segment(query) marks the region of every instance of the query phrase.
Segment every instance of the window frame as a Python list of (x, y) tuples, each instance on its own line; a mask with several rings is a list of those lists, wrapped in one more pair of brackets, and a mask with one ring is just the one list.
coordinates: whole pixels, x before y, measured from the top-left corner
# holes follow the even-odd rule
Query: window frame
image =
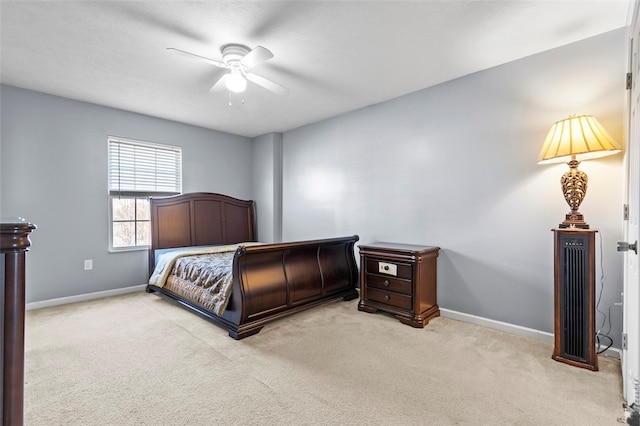
[[(151, 197), (177, 195), (182, 193), (182, 147), (173, 145), (162, 144), (113, 136), (107, 136), (107, 174), (108, 216), (109, 252), (121, 252), (147, 250), (151, 245), (147, 244), (137, 244), (138, 232), (138, 224), (144, 222), (150, 223), (150, 211), (148, 219), (137, 219), (138, 200), (145, 200), (148, 204)], [(147, 153), (153, 152), (155, 156), (155, 162), (152, 168), (157, 178), (159, 171), (165, 173), (172, 171), (173, 177), (168, 179), (173, 181), (173, 188), (168, 188), (165, 180), (161, 190), (157, 190), (159, 184), (157, 179), (148, 180), (150, 163), (146, 162), (143, 166), (136, 168), (136, 158), (137, 148)], [(120, 222), (134, 222), (134, 245), (122, 246), (114, 246), (114, 224)], [(114, 220), (114, 199), (134, 199), (134, 216), (132, 220)], [(127, 163), (121, 158), (119, 151), (116, 159), (112, 150), (116, 145), (129, 147), (133, 149), (135, 159)], [(164, 155), (168, 153), (173, 166), (165, 167), (162, 160), (157, 159), (158, 153)], [(115, 166), (121, 166), (122, 162), (130, 170), (132, 166), (135, 170), (128, 175), (118, 170), (114, 172)], [(147, 179), (142, 179), (142, 190), (136, 187), (138, 182), (135, 177), (131, 180), (131, 175), (147, 175)], [(156, 190), (151, 190), (149, 183), (156, 186)], [(144, 159), (148, 160), (152, 157), (142, 155)], [(136, 173), (137, 170), (143, 170), (144, 173)], [(125, 180), (125, 188), (120, 187)]]

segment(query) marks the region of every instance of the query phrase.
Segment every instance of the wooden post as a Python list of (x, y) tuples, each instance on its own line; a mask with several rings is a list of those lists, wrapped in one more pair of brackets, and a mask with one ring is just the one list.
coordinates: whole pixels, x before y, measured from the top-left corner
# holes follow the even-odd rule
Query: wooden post
[(3, 294), (2, 343), (2, 417), (4, 426), (23, 426), (24, 386), (24, 334), (25, 312), (25, 255), (30, 245), (29, 233), (36, 228), (35, 225), (21, 221), (15, 223), (0, 223), (0, 245), (4, 260), (3, 268), (4, 272)]

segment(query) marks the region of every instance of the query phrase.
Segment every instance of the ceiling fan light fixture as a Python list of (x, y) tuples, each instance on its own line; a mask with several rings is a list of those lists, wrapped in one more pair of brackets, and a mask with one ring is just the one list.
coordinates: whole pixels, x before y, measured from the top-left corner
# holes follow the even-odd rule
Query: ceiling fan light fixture
[(240, 72), (233, 71), (226, 76), (225, 84), (228, 90), (236, 93), (240, 93), (245, 91), (247, 84), (247, 82)]

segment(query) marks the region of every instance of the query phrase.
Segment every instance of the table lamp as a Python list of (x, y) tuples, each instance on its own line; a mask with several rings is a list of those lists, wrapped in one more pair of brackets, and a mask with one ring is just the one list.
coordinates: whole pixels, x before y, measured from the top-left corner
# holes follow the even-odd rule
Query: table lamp
[(592, 159), (615, 154), (621, 152), (621, 148), (598, 121), (592, 115), (573, 116), (555, 123), (551, 128), (546, 138), (538, 159), (538, 164), (547, 164), (563, 162), (567, 162), (570, 169), (561, 178), (561, 186), (564, 197), (570, 208), (570, 212), (566, 216), (565, 220), (558, 226), (561, 228), (576, 228), (589, 229), (589, 225), (584, 220), (583, 215), (579, 212), (579, 208), (586, 194), (588, 179), (586, 173), (578, 170), (578, 166), (582, 160)]

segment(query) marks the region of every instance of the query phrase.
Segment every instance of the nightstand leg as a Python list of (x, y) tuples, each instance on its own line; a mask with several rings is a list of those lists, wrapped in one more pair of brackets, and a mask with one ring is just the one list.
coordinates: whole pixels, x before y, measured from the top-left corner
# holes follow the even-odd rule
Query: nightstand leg
[(408, 317), (399, 315), (395, 315), (398, 320), (404, 324), (409, 325), (416, 328), (424, 328), (429, 322), (433, 318), (440, 316), (440, 312), (439, 307), (436, 305), (430, 309), (424, 312), (420, 315), (416, 315), (412, 317)]
[(378, 309), (367, 305), (364, 305), (361, 300), (358, 306), (358, 310), (361, 311), (363, 311), (369, 313), (374, 313), (378, 311)]

